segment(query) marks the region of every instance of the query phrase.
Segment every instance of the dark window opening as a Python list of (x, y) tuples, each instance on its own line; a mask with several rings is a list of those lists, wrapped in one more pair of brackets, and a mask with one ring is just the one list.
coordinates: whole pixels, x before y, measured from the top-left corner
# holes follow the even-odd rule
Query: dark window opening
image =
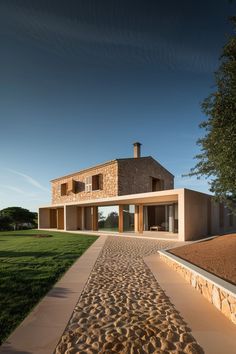
[(92, 190), (101, 190), (102, 188), (102, 174), (96, 174), (98, 175), (93, 175), (92, 178)]
[(61, 183), (61, 196), (63, 196), (67, 195), (67, 183), (63, 183), (62, 185)]
[(152, 178), (152, 191), (159, 191), (164, 190), (164, 181), (160, 179), (152, 177), (151, 180)]

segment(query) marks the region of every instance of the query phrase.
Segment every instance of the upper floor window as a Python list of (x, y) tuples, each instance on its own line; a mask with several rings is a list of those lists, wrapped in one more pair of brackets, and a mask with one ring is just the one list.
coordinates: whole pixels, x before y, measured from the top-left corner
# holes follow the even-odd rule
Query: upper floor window
[(92, 176), (88, 176), (87, 178), (86, 176), (85, 183), (85, 192), (89, 192), (92, 191)]
[(152, 182), (151, 180), (152, 184), (152, 191), (159, 191), (164, 190), (164, 180), (156, 178), (151, 177), (153, 178), (151, 178)]
[(88, 192), (97, 190), (101, 190), (103, 186), (102, 185), (102, 180), (103, 182), (102, 175), (103, 174), (96, 174), (98, 175), (94, 175), (86, 177), (85, 182), (85, 191)]
[(67, 195), (67, 183), (63, 183), (62, 185), (61, 183), (61, 196), (63, 196)]

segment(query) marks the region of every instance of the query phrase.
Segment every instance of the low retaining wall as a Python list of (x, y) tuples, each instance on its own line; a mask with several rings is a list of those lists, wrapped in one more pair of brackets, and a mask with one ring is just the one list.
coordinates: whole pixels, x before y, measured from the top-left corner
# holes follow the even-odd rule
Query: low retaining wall
[(189, 283), (229, 319), (236, 325), (236, 286), (229, 283), (194, 265), (193, 265), (188, 262), (165, 251), (159, 251), (160, 258), (171, 267), (186, 279), (188, 283)]

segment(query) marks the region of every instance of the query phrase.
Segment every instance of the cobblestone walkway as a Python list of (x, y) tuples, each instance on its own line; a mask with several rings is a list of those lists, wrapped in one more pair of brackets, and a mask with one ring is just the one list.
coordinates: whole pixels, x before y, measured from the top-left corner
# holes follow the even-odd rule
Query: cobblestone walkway
[(204, 353), (191, 334), (191, 330), (180, 315), (175, 309), (144, 262), (143, 257), (156, 253), (160, 249), (173, 245), (172, 241), (163, 241), (112, 237), (108, 238), (91, 274), (87, 284), (73, 313), (70, 321), (56, 349), (55, 354), (70, 354), (121, 353), (125, 354), (138, 353), (190, 353), (194, 354)]

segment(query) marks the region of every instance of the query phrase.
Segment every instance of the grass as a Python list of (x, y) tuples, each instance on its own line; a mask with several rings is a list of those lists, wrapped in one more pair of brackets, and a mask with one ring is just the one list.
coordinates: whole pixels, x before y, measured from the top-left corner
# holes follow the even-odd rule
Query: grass
[[(54, 284), (74, 262), (98, 237), (60, 232), (47, 232), (35, 230), (24, 231), (4, 232), (0, 232), (0, 343), (5, 340), (12, 331), (26, 316), (30, 311), (51, 288)], [(34, 237), (35, 234), (49, 234), (53, 237)]]

